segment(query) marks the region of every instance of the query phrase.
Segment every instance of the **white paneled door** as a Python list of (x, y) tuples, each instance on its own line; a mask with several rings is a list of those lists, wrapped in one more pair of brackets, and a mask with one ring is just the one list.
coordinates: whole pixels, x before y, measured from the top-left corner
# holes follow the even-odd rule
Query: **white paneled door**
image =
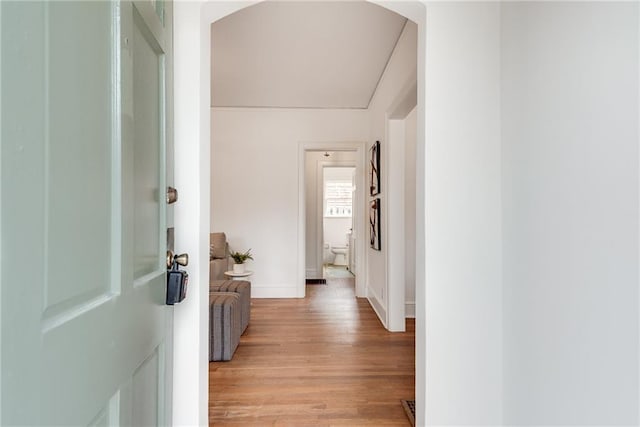
[(171, 3), (162, 1), (123, 2), (115, 1), (4, 1), (0, 1), (0, 340), (0, 425), (170, 425), (172, 308), (165, 304), (167, 206), (165, 200), (167, 146), (171, 128), (168, 107), (171, 36)]

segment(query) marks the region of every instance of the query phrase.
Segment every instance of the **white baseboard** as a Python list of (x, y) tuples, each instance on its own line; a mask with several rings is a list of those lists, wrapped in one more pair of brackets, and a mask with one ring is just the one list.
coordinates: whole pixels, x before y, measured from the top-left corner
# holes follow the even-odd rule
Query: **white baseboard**
[(252, 284), (251, 291), (251, 298), (298, 298), (297, 291), (297, 287), (273, 286), (264, 285), (262, 286), (256, 286)]
[(319, 278), (318, 272), (316, 268), (309, 268), (311, 269), (306, 269), (306, 278), (309, 279)]
[(405, 317), (408, 318), (415, 318), (415, 302), (406, 302), (405, 305)]
[(385, 328), (388, 329), (386, 322), (386, 309), (383, 304), (382, 304), (374, 293), (369, 289), (367, 299), (374, 311)]

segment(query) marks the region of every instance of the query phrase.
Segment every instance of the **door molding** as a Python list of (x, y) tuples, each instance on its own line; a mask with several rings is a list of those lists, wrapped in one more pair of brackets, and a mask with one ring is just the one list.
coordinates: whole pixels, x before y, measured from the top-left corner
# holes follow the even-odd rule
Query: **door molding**
[[(324, 169), (334, 167), (349, 167), (356, 168), (356, 163), (352, 161), (327, 161), (319, 160), (316, 165), (317, 169), (316, 174), (316, 186), (317, 196), (316, 200), (317, 204), (316, 221), (317, 221), (316, 236), (321, 246), (320, 250), (316, 258), (316, 266), (321, 272), (324, 264), (324, 178)], [(355, 203), (352, 199), (352, 214), (355, 222), (362, 218), (358, 215), (357, 215), (354, 208), (357, 208)], [(334, 148), (327, 151), (336, 151)]]
[[(355, 151), (356, 183), (356, 198), (353, 203), (354, 209), (356, 233), (357, 236), (364, 236), (364, 195), (363, 190), (365, 186), (365, 142), (300, 142), (298, 146), (298, 225), (297, 276), (296, 291), (297, 297), (304, 298), (306, 289), (306, 217), (305, 194), (305, 152), (320, 151)], [(365, 293), (365, 268), (366, 263), (363, 239), (356, 236), (356, 256), (357, 262), (355, 276), (355, 292), (357, 297), (363, 297)], [(352, 162), (343, 162), (352, 164)]]

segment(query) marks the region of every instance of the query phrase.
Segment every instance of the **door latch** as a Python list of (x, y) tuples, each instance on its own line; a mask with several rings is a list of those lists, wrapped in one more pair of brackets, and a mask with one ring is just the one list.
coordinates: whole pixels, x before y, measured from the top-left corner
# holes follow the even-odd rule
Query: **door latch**
[(178, 190), (170, 186), (168, 188), (167, 186), (166, 202), (167, 204), (171, 204), (175, 203), (178, 199)]

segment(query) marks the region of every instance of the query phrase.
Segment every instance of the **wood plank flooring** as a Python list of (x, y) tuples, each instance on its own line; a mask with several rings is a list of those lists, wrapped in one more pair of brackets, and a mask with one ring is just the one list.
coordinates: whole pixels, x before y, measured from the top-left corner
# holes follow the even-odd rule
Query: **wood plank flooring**
[(411, 426), (401, 406), (401, 399), (414, 399), (414, 321), (408, 320), (406, 333), (389, 333), (384, 329), (366, 300), (354, 298), (353, 279), (327, 279), (327, 285), (308, 285), (306, 299), (252, 299), (251, 322), (231, 362), (213, 362), (209, 364), (210, 386), (209, 419), (212, 426), (352, 426), (363, 425), (386, 426)]

